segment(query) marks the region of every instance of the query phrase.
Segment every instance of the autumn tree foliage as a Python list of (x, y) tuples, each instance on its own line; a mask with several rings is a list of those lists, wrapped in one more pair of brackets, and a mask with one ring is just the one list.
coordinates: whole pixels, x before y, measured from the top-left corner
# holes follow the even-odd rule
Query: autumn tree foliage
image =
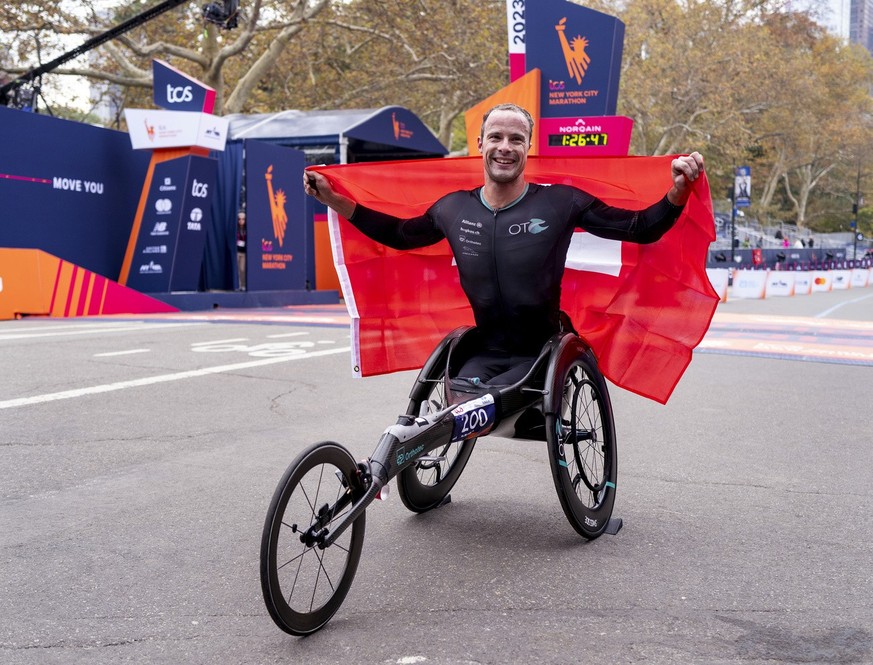
[[(715, 196), (732, 182), (733, 167), (747, 163), (753, 167), (753, 215), (811, 226), (841, 223), (867, 177), (873, 174), (873, 127), (870, 92), (873, 87), (873, 60), (867, 51), (830, 36), (807, 13), (796, 11), (788, 0), (593, 0), (579, 3), (620, 17), (626, 27), (618, 112), (635, 120), (631, 153), (655, 155), (699, 150), (705, 153)], [(162, 59), (217, 89), (217, 113), (269, 112), (287, 109), (370, 108), (399, 103), (418, 113), (447, 146), (463, 147), (462, 112), (508, 83), (505, 0), (241, 0), (238, 27), (230, 31), (203, 20), (203, 0), (191, 1), (47, 75), (43, 90), (50, 103), (64, 97), (70, 74), (101, 82), (117, 108), (150, 105), (150, 60)], [(6, 5), (0, 16), (0, 75), (15, 76), (156, 3), (160, 0), (24, 0)]]

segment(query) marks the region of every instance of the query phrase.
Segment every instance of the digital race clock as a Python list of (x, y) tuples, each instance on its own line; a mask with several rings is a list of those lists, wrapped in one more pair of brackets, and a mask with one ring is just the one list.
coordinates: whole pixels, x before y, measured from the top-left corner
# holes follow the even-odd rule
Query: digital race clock
[(548, 146), (553, 147), (576, 147), (599, 146), (606, 146), (608, 142), (608, 133), (600, 132), (602, 133), (582, 133), (548, 134)]

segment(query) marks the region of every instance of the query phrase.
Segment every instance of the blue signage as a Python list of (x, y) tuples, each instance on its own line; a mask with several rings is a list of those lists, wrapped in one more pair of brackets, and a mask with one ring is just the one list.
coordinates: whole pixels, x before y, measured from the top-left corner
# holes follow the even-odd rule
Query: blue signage
[(217, 167), (215, 160), (191, 156), (156, 163), (126, 285), (144, 293), (165, 293), (173, 291), (194, 291), (198, 289), (207, 229), (211, 226), (211, 202), (214, 195)]
[(173, 292), (198, 290), (205, 245), (207, 229), (212, 228), (212, 202), (216, 195), (217, 160), (200, 157), (188, 157), (189, 165), (186, 181), (186, 187), (170, 285)]
[(525, 21), (526, 54), (525, 63), (527, 71), (537, 68), (541, 70), (541, 117), (567, 117), (614, 116), (616, 112), (624, 35), (624, 24), (615, 17), (562, 0), (540, 0), (527, 6)]
[(751, 170), (749, 166), (742, 166), (735, 169), (734, 200), (736, 207), (749, 207), (751, 204)]
[(247, 291), (285, 290), (301, 290), (306, 288), (306, 261), (310, 239), (306, 230), (312, 225), (305, 212), (305, 199), (301, 185), (306, 155), (301, 151), (248, 139), (245, 143), (245, 175), (247, 243), (246, 256)]
[(153, 60), (153, 97), (155, 105), (168, 110), (212, 113), (215, 102), (215, 90), (181, 71), (160, 60)]
[(39, 249), (111, 279), (118, 278), (137, 208), (139, 196), (150, 155), (131, 150), (129, 134), (52, 117), (0, 107), (3, 144), (0, 150), (0, 247)]

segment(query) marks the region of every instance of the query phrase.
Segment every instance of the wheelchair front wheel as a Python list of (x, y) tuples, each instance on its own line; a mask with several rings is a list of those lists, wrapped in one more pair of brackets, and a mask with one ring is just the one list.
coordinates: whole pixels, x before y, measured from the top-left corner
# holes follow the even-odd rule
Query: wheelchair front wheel
[(569, 522), (578, 533), (588, 539), (595, 539), (604, 532), (611, 516), (615, 498), (617, 471), (617, 451), (613, 415), (605, 381), (589, 349), (571, 361), (561, 377), (555, 377), (554, 394), (561, 394), (561, 401), (556, 413), (549, 414), (546, 419), (546, 431), (551, 470), (561, 506)]
[(333, 544), (322, 550), (314, 535), (342, 519), (362, 492), (357, 490), (357, 465), (350, 453), (341, 444), (324, 442), (311, 446), (289, 465), (272, 498), (263, 530), (261, 548), (261, 579), (264, 601), (271, 617), (280, 629), (294, 635), (307, 635), (323, 627), (340, 607), (353, 581), (362, 551), (365, 528), (365, 512)]
[[(398, 493), (404, 505), (413, 512), (423, 513), (440, 505), (459, 478), (472, 452), (476, 439), (448, 443), (423, 456), (414, 464), (401, 471), (397, 478)], [(429, 382), (430, 389), (423, 398), (411, 400), (406, 413), (410, 415), (423, 415), (443, 409), (448, 406), (444, 373)]]

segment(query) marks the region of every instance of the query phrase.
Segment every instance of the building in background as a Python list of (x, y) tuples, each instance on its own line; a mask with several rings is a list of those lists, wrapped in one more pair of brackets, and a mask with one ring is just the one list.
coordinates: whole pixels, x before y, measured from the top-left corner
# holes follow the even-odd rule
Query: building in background
[(856, 43), (862, 45), (873, 54), (873, 0), (851, 0), (845, 4), (850, 4), (849, 19), (849, 39), (852, 43)]

